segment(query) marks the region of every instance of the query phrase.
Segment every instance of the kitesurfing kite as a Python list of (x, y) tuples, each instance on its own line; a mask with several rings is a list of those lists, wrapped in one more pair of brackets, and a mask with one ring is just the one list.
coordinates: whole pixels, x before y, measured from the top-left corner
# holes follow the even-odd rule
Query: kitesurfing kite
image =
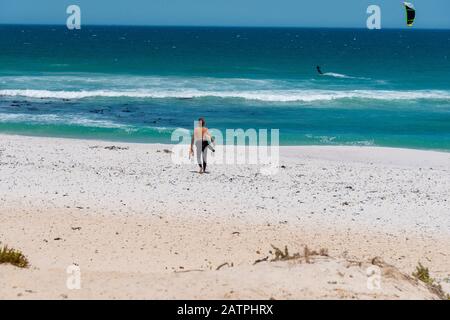
[(404, 2), (405, 8), (406, 9), (407, 25), (408, 27), (412, 27), (413, 25), (416, 14), (416, 12), (413, 4), (408, 2)]

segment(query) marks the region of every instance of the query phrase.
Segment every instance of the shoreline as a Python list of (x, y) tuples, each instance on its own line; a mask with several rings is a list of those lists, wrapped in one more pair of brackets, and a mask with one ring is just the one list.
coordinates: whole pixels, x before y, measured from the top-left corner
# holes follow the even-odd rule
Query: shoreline
[[(119, 140), (111, 139), (105, 139), (82, 137), (61, 136), (47, 135), (36, 135), (15, 133), (1, 132), (0, 130), (0, 136), (25, 137), (33, 138), (56, 139), (73, 140), (90, 141), (108, 143), (115, 143), (145, 145), (156, 145), (173, 146), (179, 143), (152, 142), (134, 141)], [(349, 148), (373, 148), (405, 150), (432, 152), (450, 154), (450, 149), (442, 149), (422, 148), (406, 147), (394, 146), (372, 145), (363, 145), (354, 144), (356, 145), (346, 144), (335, 144), (337, 145), (327, 144), (280, 144), (279, 147), (282, 148), (312, 148), (316, 147), (319, 148), (324, 147)]]
[[(40, 298), (62, 299), (95, 298), (189, 298), (343, 298), (431, 298), (414, 286), (398, 293), (387, 278), (385, 292), (368, 292), (364, 284), (336, 278), (347, 261), (367, 261), (377, 256), (410, 276), (419, 261), (430, 269), (431, 274), (449, 293), (450, 263), (450, 231), (448, 192), (450, 188), (450, 153), (375, 147), (338, 147), (332, 146), (280, 147), (280, 169), (277, 174), (265, 176), (258, 173), (258, 166), (210, 165), (211, 174), (197, 175), (195, 165), (177, 165), (170, 162), (170, 154), (164, 152), (165, 144), (115, 143), (116, 149), (107, 149), (113, 143), (104, 141), (0, 135), (0, 242), (21, 250), (30, 260), (31, 268), (24, 270), (0, 264), (0, 298)], [(253, 266), (253, 262), (270, 255), (271, 244), (281, 248), (287, 245), (291, 253), (302, 252), (305, 245), (314, 250), (329, 249), (330, 259), (317, 258), (317, 264), (264, 263)], [(83, 291), (65, 289), (66, 269), (73, 262), (80, 266), (84, 281)], [(330, 283), (321, 283), (320, 269), (340, 270), (327, 276)], [(361, 280), (365, 270), (354, 269), (352, 276)], [(179, 284), (199, 283), (190, 291)], [(215, 272), (216, 268), (226, 262), (232, 265)], [(294, 282), (303, 272), (310, 276)], [(272, 286), (278, 281), (284, 285), (277, 289)], [(222, 284), (211, 288), (209, 281)], [(335, 281), (344, 292), (335, 290)], [(241, 281), (255, 278), (255, 282)], [(256, 279), (263, 279), (260, 287)]]

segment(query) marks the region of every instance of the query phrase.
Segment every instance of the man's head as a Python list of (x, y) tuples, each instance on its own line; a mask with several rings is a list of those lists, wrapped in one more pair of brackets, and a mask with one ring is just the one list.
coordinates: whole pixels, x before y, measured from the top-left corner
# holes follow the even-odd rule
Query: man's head
[(202, 117), (201, 116), (198, 120), (198, 124), (200, 127), (204, 127), (206, 126), (206, 122), (204, 118)]

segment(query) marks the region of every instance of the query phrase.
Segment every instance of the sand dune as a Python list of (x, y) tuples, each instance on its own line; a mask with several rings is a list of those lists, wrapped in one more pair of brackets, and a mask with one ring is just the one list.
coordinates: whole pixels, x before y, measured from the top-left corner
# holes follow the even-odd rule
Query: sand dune
[[(422, 285), (408, 278), (419, 261), (430, 269), (431, 274), (447, 291), (450, 274), (450, 202), (450, 153), (367, 147), (281, 147), (281, 169), (274, 175), (262, 175), (256, 165), (210, 165), (210, 174), (198, 175), (194, 165), (177, 165), (172, 163), (170, 153), (163, 152), (171, 146), (1, 135), (0, 142), (0, 242), (22, 250), (29, 258), (32, 266), (26, 270), (0, 264), (0, 298), (246, 298), (278, 299), (291, 298), (382, 298), (395, 299), (410, 298), (431, 299), (437, 297)], [(296, 261), (264, 262), (253, 265), (254, 261), (270, 256), (271, 244), (283, 248), (286, 244), (292, 252), (301, 252), (306, 245), (313, 249), (327, 248), (331, 257), (317, 257), (314, 263)], [(381, 290), (368, 290), (366, 270), (377, 255), (389, 265), (382, 267)], [(67, 266), (78, 265), (81, 272), (81, 290), (67, 290)], [(363, 263), (348, 267), (351, 260)], [(218, 270), (214, 269), (225, 263), (229, 264)]]

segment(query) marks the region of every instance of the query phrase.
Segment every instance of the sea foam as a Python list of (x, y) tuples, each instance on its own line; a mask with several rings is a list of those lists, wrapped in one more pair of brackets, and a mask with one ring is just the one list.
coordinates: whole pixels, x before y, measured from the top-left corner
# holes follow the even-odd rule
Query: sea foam
[(177, 99), (214, 98), (221, 98), (225, 99), (229, 98), (271, 102), (303, 102), (326, 101), (345, 99), (380, 100), (417, 100), (421, 99), (436, 100), (450, 100), (450, 92), (441, 90), (424, 90), (408, 91), (386, 90), (275, 90), (259, 90), (255, 91), (239, 90), (220, 91), (198, 90), (146, 90), (121, 90), (63, 91), (39, 90), (0, 90), (0, 96), (9, 97), (24, 97), (42, 99), (74, 99), (97, 98), (118, 98), (122, 97), (133, 98), (160, 99), (168, 99), (172, 98)]

